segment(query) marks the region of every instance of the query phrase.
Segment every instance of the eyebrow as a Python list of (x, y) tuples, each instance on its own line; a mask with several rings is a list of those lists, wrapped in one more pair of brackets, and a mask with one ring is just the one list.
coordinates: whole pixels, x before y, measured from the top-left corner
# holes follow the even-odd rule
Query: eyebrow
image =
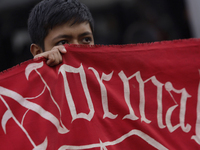
[(79, 37), (87, 36), (88, 35), (92, 35), (92, 33), (90, 32), (85, 32), (81, 34), (80, 33)]
[[(51, 41), (56, 41), (57, 39), (64, 38), (72, 38), (72, 36), (70, 35), (62, 34), (64, 35), (60, 35), (52, 39), (54, 40)], [(90, 32), (85, 32), (77, 36), (80, 37), (87, 36), (88, 35), (92, 35), (92, 33)]]

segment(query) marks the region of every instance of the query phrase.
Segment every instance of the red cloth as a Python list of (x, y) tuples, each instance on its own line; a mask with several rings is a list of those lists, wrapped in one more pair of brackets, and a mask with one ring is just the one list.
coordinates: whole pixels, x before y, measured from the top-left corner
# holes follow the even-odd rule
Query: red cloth
[(45, 59), (41, 59), (36, 61), (31, 60), (0, 74), (0, 150), (43, 149), (51, 150), (80, 149), (114, 150), (153, 149), (164, 149), (177, 150), (200, 149), (200, 85), (199, 81), (200, 55), (200, 41), (197, 39), (190, 39), (148, 44), (129, 45), (117, 46), (96, 46), (92, 47), (70, 46), (66, 46), (67, 54), (63, 55), (63, 63), (55, 67), (50, 67), (45, 64)]

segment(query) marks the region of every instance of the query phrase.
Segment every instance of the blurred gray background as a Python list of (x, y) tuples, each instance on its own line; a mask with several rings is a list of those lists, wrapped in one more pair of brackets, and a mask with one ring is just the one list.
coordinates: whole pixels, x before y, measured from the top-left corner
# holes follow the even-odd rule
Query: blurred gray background
[[(200, 28), (198, 23), (200, 19), (196, 18), (200, 15), (200, 0), (135, 0), (79, 0), (88, 6), (93, 15), (95, 22), (95, 29), (94, 36), (96, 44), (102, 44), (106, 45), (115, 44), (122, 44), (139, 43), (179, 39), (192, 38), (194, 37), (199, 38), (198, 29)], [(31, 8), (41, 0), (0, 0), (0, 71), (1, 71), (9, 68), (29, 59), (33, 59), (29, 49), (31, 42), (27, 30), (27, 21)]]

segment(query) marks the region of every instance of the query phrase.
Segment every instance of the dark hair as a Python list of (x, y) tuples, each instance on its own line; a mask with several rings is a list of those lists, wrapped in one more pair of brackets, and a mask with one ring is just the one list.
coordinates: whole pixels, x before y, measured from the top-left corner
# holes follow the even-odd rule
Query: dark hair
[(45, 38), (48, 34), (49, 30), (53, 28), (58, 25), (61, 25), (69, 21), (73, 21), (72, 25), (76, 23), (81, 23), (87, 21), (89, 22), (92, 32), (94, 31), (94, 22), (91, 14), (87, 6), (81, 3), (77, 0), (43, 0), (34, 7), (31, 12), (29, 16), (28, 23), (28, 29), (32, 42), (38, 45), (44, 50), (44, 40)]

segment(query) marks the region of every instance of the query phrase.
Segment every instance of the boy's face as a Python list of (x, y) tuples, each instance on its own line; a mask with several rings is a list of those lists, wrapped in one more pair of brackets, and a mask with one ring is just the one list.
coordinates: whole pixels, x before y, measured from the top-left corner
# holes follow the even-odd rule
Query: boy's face
[(44, 40), (44, 46), (45, 50), (43, 51), (48, 51), (52, 49), (55, 46), (67, 44), (81, 44), (90, 45), (94, 45), (94, 40), (92, 31), (88, 22), (78, 23), (72, 25), (71, 26), (72, 22), (68, 22), (62, 25), (59, 25), (50, 30), (48, 34)]

